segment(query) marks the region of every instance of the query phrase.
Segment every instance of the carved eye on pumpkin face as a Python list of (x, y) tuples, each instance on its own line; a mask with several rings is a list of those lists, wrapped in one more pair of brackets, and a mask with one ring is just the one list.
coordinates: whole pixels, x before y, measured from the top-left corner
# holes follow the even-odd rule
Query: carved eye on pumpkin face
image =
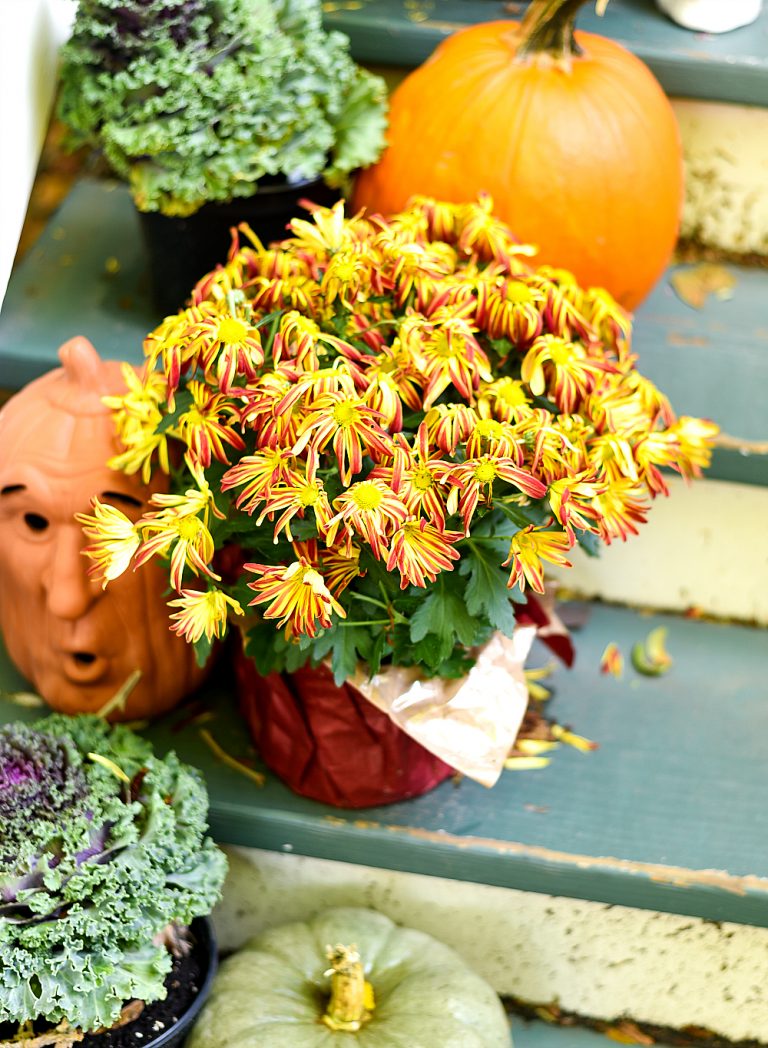
[(50, 523), (48, 519), (40, 513), (28, 512), (23, 515), (23, 522), (31, 532), (40, 533), (48, 529)]
[(30, 503), (26, 486), (22, 484), (14, 484), (3, 487), (0, 491), (0, 506), (2, 506), (2, 517), (9, 521), (17, 520), (23, 538), (27, 540), (41, 538), (48, 530), (51, 523), (48, 514)]

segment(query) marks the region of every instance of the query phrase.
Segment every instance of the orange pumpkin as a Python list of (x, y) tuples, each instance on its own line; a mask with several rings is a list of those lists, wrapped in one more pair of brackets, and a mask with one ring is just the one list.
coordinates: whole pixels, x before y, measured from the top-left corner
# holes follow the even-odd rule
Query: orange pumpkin
[(379, 163), (359, 175), (353, 205), (388, 214), (401, 209), (414, 193), (454, 202), (474, 199), (481, 190), (492, 194), (496, 212), (522, 240), (539, 246), (538, 263), (571, 269), (583, 286), (604, 286), (627, 308), (632, 309), (648, 294), (670, 258), (678, 232), (683, 190), (682, 156), (677, 123), (667, 98), (647, 67), (623, 47), (601, 36), (573, 31), (574, 14), (585, 0), (533, 0), (522, 24), (500, 20), (459, 31), (442, 43), (430, 59), (398, 85), (391, 100), (388, 147)]

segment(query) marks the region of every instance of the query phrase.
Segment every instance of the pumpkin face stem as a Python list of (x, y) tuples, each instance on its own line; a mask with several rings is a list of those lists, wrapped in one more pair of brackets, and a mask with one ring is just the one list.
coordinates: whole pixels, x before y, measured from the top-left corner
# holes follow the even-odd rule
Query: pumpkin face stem
[(357, 950), (354, 946), (347, 947), (339, 944), (327, 947), (327, 956), (331, 963), (331, 967), (325, 974), (331, 976), (331, 996), (325, 1013), (321, 1019), (326, 1026), (335, 1031), (356, 1032), (370, 1017), (370, 1013), (374, 1006), (372, 991), (364, 976), (364, 969)]
[[(545, 53), (558, 60), (567, 61), (571, 58), (583, 54), (574, 36), (574, 23), (577, 12), (587, 0), (532, 0), (520, 27), (521, 39), (516, 56), (518, 60)], [(607, 0), (597, 0), (597, 10), (601, 15), (607, 3)]]

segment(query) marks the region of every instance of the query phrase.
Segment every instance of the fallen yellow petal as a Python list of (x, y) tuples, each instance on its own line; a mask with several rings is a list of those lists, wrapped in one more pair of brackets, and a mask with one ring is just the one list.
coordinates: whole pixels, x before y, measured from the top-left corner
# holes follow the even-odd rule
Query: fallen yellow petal
[(624, 665), (624, 658), (619, 648), (614, 642), (610, 642), (606, 647), (601, 657), (600, 664), (601, 673), (611, 675), (618, 679), (622, 677)]
[(533, 1008), (535, 1014), (543, 1021), (550, 1023), (559, 1023), (561, 1019), (561, 1011), (557, 1005), (538, 1005)]
[(44, 706), (45, 702), (39, 695), (29, 692), (16, 692), (14, 693), (3, 693), (3, 697), (12, 703), (21, 707), (28, 708), (38, 708)]
[(527, 681), (536, 680), (534, 681), (545, 679), (550, 676), (556, 667), (555, 662), (551, 662), (542, 667), (527, 669), (525, 669), (525, 676)]
[(506, 759), (503, 766), (508, 770), (518, 771), (539, 769), (548, 766), (550, 762), (549, 758), (543, 757), (535, 757), (511, 757)]
[(515, 744), (515, 749), (526, 755), (537, 755), (548, 752), (558, 748), (559, 743), (547, 740), (535, 739), (518, 739)]
[(110, 759), (98, 753), (89, 752), (87, 755), (88, 758), (106, 768), (119, 779), (126, 783), (130, 783), (130, 779), (126, 773), (114, 762)]
[(551, 698), (551, 692), (543, 686), (534, 682), (529, 681), (527, 684), (528, 695), (531, 700), (542, 702)]
[(583, 752), (588, 752), (593, 751), (599, 748), (599, 744), (585, 737), (572, 732), (558, 724), (553, 724), (550, 729), (553, 737), (557, 740), (572, 746)]
[(229, 754), (228, 752), (224, 750), (207, 729), (203, 728), (198, 731), (200, 736), (216, 757), (228, 766), (246, 776), (256, 783), (259, 786), (263, 786), (265, 781), (265, 776), (261, 773), (249, 767)]
[(623, 1044), (643, 1045), (647, 1046), (656, 1044), (655, 1039), (642, 1031), (632, 1021), (626, 1021), (615, 1026), (606, 1028), (604, 1032), (606, 1037), (615, 1042)]

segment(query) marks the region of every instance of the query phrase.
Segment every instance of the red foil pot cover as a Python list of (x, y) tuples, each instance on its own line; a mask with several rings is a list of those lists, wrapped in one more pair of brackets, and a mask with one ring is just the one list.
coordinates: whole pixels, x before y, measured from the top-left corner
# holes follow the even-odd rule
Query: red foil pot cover
[(252, 661), (240, 651), (234, 656), (241, 711), (248, 725), (255, 744), (268, 767), (296, 793), (336, 807), (363, 808), (387, 804), (418, 796), (432, 789), (452, 775), (455, 770), (412, 739), (348, 683), (338, 688), (328, 667), (303, 668), (291, 674), (275, 674), (260, 678)]

